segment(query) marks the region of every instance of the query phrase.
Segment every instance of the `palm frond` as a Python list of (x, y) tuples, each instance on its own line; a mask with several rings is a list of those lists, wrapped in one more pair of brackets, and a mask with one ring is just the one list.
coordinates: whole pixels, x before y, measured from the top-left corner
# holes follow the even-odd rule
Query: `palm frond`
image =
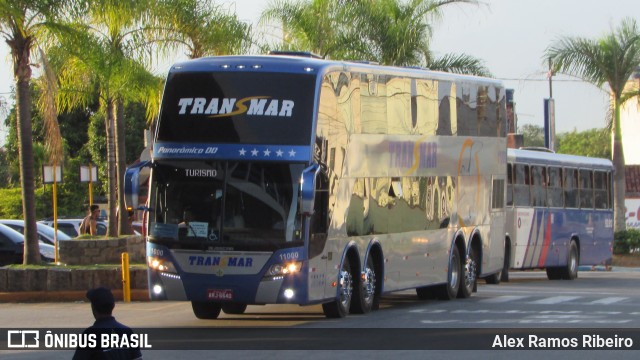
[(57, 79), (50, 65), (44, 52), (39, 48), (39, 56), (43, 71), (43, 76), (40, 77), (42, 90), (39, 102), (39, 106), (44, 116), (44, 122), (46, 134), (46, 148), (48, 152), (51, 163), (56, 164), (62, 164), (63, 156), (63, 142), (58, 123), (58, 113), (55, 99), (58, 91), (57, 83)]
[(492, 76), (489, 70), (483, 64), (482, 60), (478, 59), (466, 54), (447, 54), (427, 62), (426, 67), (433, 70), (464, 74), (482, 76)]

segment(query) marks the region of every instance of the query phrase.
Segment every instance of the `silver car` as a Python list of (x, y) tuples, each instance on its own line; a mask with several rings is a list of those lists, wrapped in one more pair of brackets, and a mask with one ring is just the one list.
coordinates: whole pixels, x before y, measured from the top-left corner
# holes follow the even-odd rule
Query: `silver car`
[[(54, 235), (55, 229), (42, 223), (37, 223), (37, 230), (38, 236), (40, 241), (53, 245), (54, 243)], [(10, 227), (15, 230), (24, 235), (24, 229), (25, 227), (24, 220), (6, 219), (1, 219), (0, 223)], [(72, 239), (70, 236), (59, 230), (58, 229), (57, 236), (57, 241), (66, 241)]]

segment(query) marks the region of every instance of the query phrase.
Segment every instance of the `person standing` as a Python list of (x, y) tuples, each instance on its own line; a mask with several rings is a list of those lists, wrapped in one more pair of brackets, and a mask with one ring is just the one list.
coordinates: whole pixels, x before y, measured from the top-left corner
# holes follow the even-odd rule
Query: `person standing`
[[(108, 288), (100, 287), (88, 291), (85, 296), (90, 300), (92, 311), (95, 321), (93, 325), (84, 330), (83, 334), (96, 334), (98, 339), (104, 334), (113, 334), (130, 335), (134, 333), (129, 327), (117, 321), (112, 314), (115, 304), (115, 300), (112, 293)], [(99, 359), (111, 359), (134, 360), (142, 359), (142, 355), (139, 348), (104, 348), (98, 346), (95, 348), (85, 348), (77, 347), (72, 360)], [(99, 340), (97, 345), (101, 345)]]
[(97, 219), (100, 214), (100, 210), (98, 205), (91, 205), (89, 214), (84, 218), (80, 226), (80, 235), (89, 234), (93, 236), (97, 235)]

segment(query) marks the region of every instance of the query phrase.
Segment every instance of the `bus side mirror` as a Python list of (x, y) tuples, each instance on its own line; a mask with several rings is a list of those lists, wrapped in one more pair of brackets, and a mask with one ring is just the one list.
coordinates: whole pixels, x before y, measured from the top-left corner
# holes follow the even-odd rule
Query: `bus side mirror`
[(144, 161), (135, 164), (127, 168), (125, 172), (124, 186), (125, 192), (125, 207), (128, 209), (134, 209), (138, 208), (138, 195), (140, 187), (140, 172), (143, 168), (152, 166), (150, 161)]
[(318, 164), (312, 164), (312, 165), (303, 170), (300, 181), (300, 213), (305, 216), (312, 215), (314, 211), (315, 197), (316, 180), (320, 167)]

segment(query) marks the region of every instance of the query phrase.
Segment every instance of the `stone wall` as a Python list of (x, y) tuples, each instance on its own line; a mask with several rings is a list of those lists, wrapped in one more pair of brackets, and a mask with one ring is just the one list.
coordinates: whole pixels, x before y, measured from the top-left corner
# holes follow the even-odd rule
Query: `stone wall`
[(68, 265), (116, 264), (121, 264), (121, 255), (124, 251), (129, 253), (129, 263), (145, 263), (145, 239), (141, 236), (130, 236), (128, 237), (109, 239), (77, 239), (59, 242), (59, 261)]
[[(59, 259), (61, 263), (68, 265), (84, 265), (107, 264), (112, 266), (97, 268), (44, 267), (40, 269), (0, 268), (0, 292), (65, 291), (82, 291), (101, 286), (113, 289), (122, 289), (123, 285), (122, 281), (121, 254), (125, 252), (129, 253), (129, 263), (146, 263), (144, 238), (140, 236), (131, 236), (126, 238), (104, 239), (77, 239), (59, 242)], [(130, 289), (147, 289), (147, 268), (130, 268)]]
[[(85, 291), (92, 288), (103, 286), (112, 289), (121, 289), (123, 288), (121, 267), (115, 267), (111, 269), (85, 269), (53, 268), (31, 269), (9, 268), (0, 268), (0, 292), (52, 291)], [(130, 269), (130, 289), (147, 289), (147, 269)]]

